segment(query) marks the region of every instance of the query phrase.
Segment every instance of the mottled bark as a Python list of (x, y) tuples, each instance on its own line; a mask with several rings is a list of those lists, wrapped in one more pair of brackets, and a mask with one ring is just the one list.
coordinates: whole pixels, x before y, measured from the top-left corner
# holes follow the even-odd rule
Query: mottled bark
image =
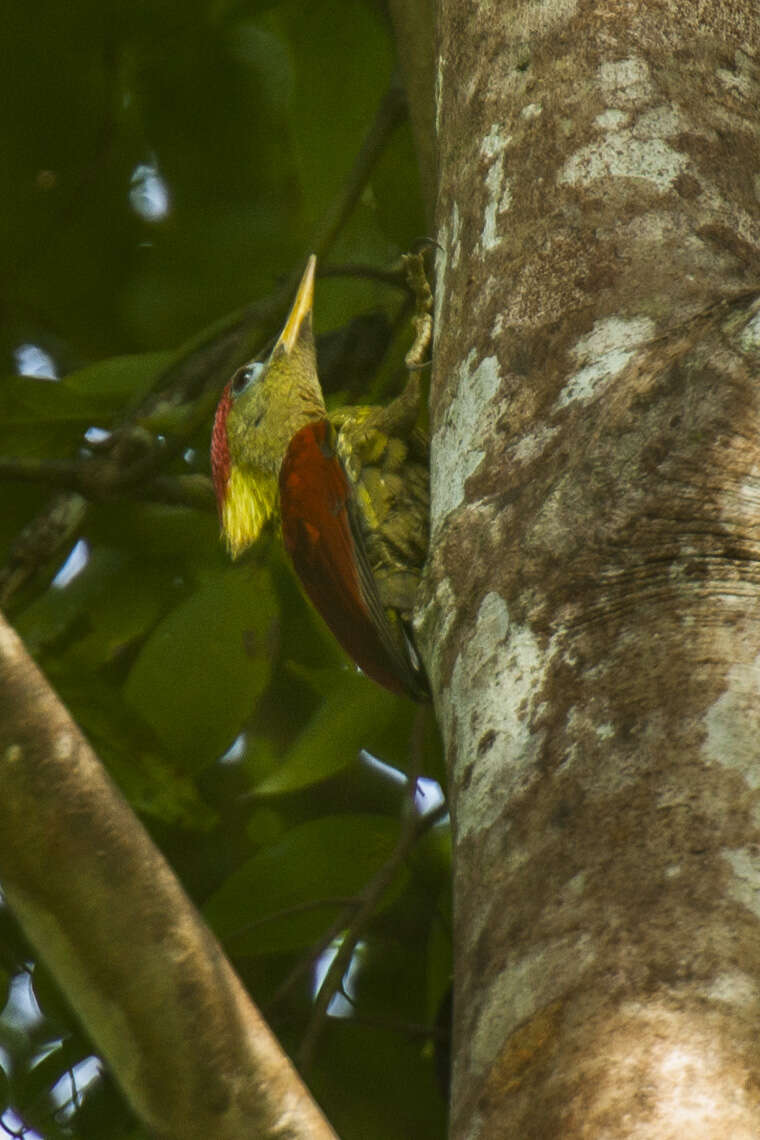
[(208, 931), (169, 868), (15, 635), (0, 617), (0, 875), (5, 896), (36, 950), (48, 965), (150, 1134), (168, 1140), (235, 1140), (253, 1136), (268, 1140), (329, 1140), (335, 1136), (249, 998), (214, 937)]
[(654, 0), (648, 4), (440, 0), (438, 265), (433, 414), (433, 552), (421, 630), (447, 746), (455, 827), (456, 972), (452, 1136), (458, 1138), (755, 1138), (760, 1135), (760, 309), (760, 97), (757, 0)]

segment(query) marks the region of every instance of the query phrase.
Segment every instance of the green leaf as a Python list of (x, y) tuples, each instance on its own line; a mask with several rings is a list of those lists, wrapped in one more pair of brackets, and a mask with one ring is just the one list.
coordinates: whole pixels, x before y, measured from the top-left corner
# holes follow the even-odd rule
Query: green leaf
[(396, 131), (373, 173), (372, 184), (378, 221), (383, 233), (403, 249), (410, 249), (426, 232), (425, 214), (420, 194), (417, 161), (410, 126), (408, 121)]
[(170, 752), (191, 770), (196, 770), (218, 757), (232, 741), (266, 685), (270, 675), (272, 634), (277, 622), (277, 605), (267, 571), (244, 569), (220, 572), (168, 615), (155, 630), (138, 657), (125, 685), (125, 698), (132, 708), (151, 726)]
[(403, 1024), (385, 1029), (376, 1025), (371, 1028), (350, 1018), (329, 1018), (321, 1038), (314, 1071), (310, 1075), (310, 1085), (340, 1137), (367, 1140), (438, 1140), (446, 1135), (446, 1105), (435, 1080), (433, 1065), (423, 1040), (411, 1024), (405, 1033)]
[(83, 433), (91, 426), (107, 426), (116, 414), (132, 404), (151, 387), (164, 365), (174, 357), (172, 353), (162, 352), (110, 358), (71, 374), (59, 382), (23, 376), (4, 377), (0, 385), (0, 453), (11, 456), (51, 459), (68, 457), (73, 449), (83, 443)]
[(141, 814), (174, 826), (203, 831), (210, 829), (216, 821), (215, 813), (201, 796), (192, 776), (173, 758), (168, 758), (148, 726), (136, 717), (122, 698), (121, 691), (105, 679), (100, 671), (95, 674), (81, 669), (75, 653), (58, 660), (45, 658), (46, 672), (61, 698), (74, 715), (81, 729), (133, 808)]
[(371, 747), (375, 738), (408, 714), (409, 703), (389, 693), (357, 673), (344, 673), (325, 701), (319, 706), (311, 720), (298, 737), (280, 765), (255, 787), (258, 795), (275, 795), (295, 791), (326, 779), (355, 764), (361, 749)]
[(3, 378), (0, 384), (0, 453), (14, 457), (49, 459), (66, 457), (92, 422), (91, 414), (82, 395), (60, 382), (15, 376)]
[(144, 563), (157, 563), (166, 572), (169, 568), (177, 575), (182, 575), (189, 564), (197, 569), (200, 560), (218, 568), (230, 566), (219, 538), (219, 524), (215, 514), (164, 504), (121, 501), (115, 507), (112, 503), (92, 506), (88, 520), (87, 532), (94, 542), (104, 542), (111, 546), (131, 551), (138, 550)]
[(258, 853), (237, 870), (209, 900), (204, 909), (205, 916), (222, 940), (228, 943), (232, 953), (261, 954), (295, 949), (311, 944), (318, 939), (342, 910), (342, 900), (354, 897), (390, 856), (398, 838), (399, 822), (387, 816), (367, 814), (348, 814), (322, 818), (295, 827), (280, 841)]
[(379, 104), (381, 95), (390, 77), (393, 64), (389, 41), (377, 10), (360, 0), (349, 0), (337, 7), (331, 0), (318, 0), (307, 5), (291, 1), (281, 5), (279, 17), (287, 31), (295, 63), (296, 84), (291, 129), (311, 223), (319, 219), (337, 195), (347, 178)]
[(60, 385), (82, 396), (86, 407), (94, 414), (113, 414), (138, 401), (148, 393), (161, 373), (177, 355), (171, 351), (161, 351), (106, 358), (67, 375)]
[[(281, 37), (251, 21), (242, 21), (232, 26), (229, 35), (230, 54), (236, 62), (243, 65), (250, 78), (257, 100), (267, 115), (283, 121), (285, 110), (292, 101), (295, 79), (292, 57), (288, 46)], [(264, 5), (259, 5), (259, 10), (263, 10)]]
[(75, 644), (80, 655), (79, 665), (86, 664), (93, 667), (109, 662), (128, 645), (146, 633), (158, 617), (167, 595), (167, 585), (153, 566), (147, 573), (133, 552), (128, 556), (101, 546), (90, 551), (87, 563), (78, 575), (63, 588), (52, 587), (27, 607), (15, 623), (30, 650), (36, 654), (57, 643), (65, 646), (68, 653)]

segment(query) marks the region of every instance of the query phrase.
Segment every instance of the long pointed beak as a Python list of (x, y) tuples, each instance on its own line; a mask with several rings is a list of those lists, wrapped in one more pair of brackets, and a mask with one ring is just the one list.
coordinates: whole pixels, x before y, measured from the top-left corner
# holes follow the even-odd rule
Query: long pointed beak
[(315, 272), (316, 266), (316, 255), (312, 254), (309, 258), (293, 304), (284, 326), (274, 347), (273, 354), (277, 352), (281, 347), (290, 355), (297, 341), (305, 320), (310, 316), (313, 306)]

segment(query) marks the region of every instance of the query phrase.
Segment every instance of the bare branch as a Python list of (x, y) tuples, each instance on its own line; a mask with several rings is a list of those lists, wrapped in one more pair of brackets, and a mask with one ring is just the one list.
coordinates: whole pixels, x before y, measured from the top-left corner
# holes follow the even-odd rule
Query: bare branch
[(223, 1140), (251, 1136), (274, 1140), (334, 1140), (335, 1136), (251, 1001), (223, 953), (167, 865), (12, 630), (0, 618), (0, 872), (7, 899), (35, 947), (45, 959), (142, 1121), (150, 1130), (170, 1140)]
[(376, 911), (382, 898), (415, 845), (425, 833), (448, 814), (448, 805), (444, 803), (422, 816), (408, 813), (394, 852), (361, 892), (361, 904), (351, 919), (350, 924), (324, 979), (316, 999), (313, 1013), (299, 1050), (298, 1059), (302, 1071), (308, 1071), (319, 1036), (324, 1026), (329, 1005), (333, 997), (341, 988), (343, 979), (360, 938)]

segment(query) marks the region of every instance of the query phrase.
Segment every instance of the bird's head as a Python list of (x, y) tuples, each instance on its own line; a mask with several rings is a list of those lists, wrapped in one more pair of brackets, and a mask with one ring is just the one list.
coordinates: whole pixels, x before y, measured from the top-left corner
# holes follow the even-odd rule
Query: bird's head
[(306, 424), (324, 418), (326, 411), (317, 373), (315, 348), (312, 330), (312, 314), (316, 257), (311, 255), (287, 319), (268, 360), (249, 362), (237, 371), (225, 388), (216, 411), (212, 435), (211, 458), (213, 476), (223, 533), (232, 556), (237, 557), (258, 538), (265, 523), (277, 512), (278, 478), (281, 464), (289, 444), (296, 432)]

